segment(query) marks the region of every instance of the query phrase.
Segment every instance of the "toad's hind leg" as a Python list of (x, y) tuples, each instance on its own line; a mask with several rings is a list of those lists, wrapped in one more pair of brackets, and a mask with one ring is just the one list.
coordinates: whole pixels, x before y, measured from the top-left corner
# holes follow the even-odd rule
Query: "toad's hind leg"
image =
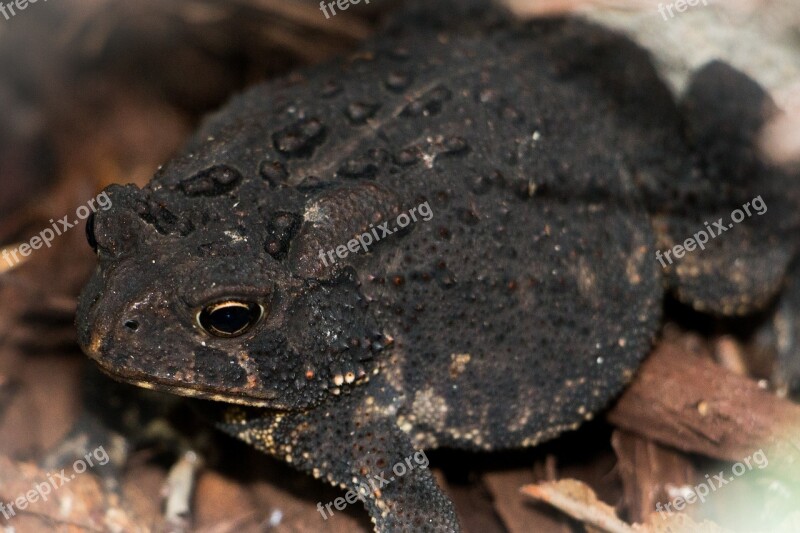
[[(421, 446), (447, 446), (487, 449), (532, 445), (575, 427), (603, 407), (625, 386), (648, 351), (660, 324), (663, 289), (658, 264), (654, 258), (654, 238), (646, 215), (634, 202), (624, 207), (615, 202), (590, 204), (584, 200), (558, 201), (542, 196), (527, 203), (511, 204), (503, 243), (497, 243), (498, 253), (509, 253), (515, 260), (497, 260), (489, 270), (474, 271), (476, 265), (468, 260), (447, 262), (452, 282), (446, 286), (429, 283), (422, 279), (406, 279), (403, 292), (411, 302), (425, 302), (417, 308), (413, 320), (440, 325), (436, 328), (404, 328), (395, 340), (394, 355), (405, 370), (402, 379), (406, 398), (397, 422)], [(476, 242), (456, 244), (469, 251), (491, 240), (476, 235)], [(469, 239), (482, 230), (480, 223), (470, 228)]]
[(682, 109), (685, 117), (687, 143), (694, 152), (696, 176), (685, 175), (673, 182), (673, 195), (659, 207), (656, 224), (663, 249), (689, 244), (695, 249), (665, 266), (669, 281), (678, 298), (698, 309), (729, 315), (746, 313), (763, 306), (772, 299), (781, 287), (788, 267), (798, 248), (800, 189), (798, 177), (767, 162), (758, 147), (761, 129), (776, 109), (767, 93), (754, 81), (724, 63), (714, 61), (696, 74), (683, 100)]

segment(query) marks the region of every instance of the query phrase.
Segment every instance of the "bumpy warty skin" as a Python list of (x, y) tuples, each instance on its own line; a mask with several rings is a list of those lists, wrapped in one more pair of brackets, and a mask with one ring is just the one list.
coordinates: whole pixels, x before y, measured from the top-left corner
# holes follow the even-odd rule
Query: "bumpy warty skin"
[[(519, 24), (495, 8), (479, 5), (448, 18), (435, 8), (409, 9), (354, 55), (252, 88), (208, 119), (178, 158), (164, 165), (147, 187), (111, 186), (112, 210), (98, 213), (91, 228), (100, 264), (80, 301), (78, 324), (82, 347), (111, 376), (143, 386), (238, 405), (224, 411), (220, 427), (255, 446), (334, 484), (350, 490), (423, 448), (446, 447), (493, 450), (534, 445), (577, 426), (603, 408), (631, 378), (658, 331), (665, 288), (699, 308), (727, 314), (747, 312), (774, 297), (794, 249), (789, 236), (797, 219), (783, 190), (789, 178), (755, 157), (751, 142), (768, 106), (767, 97), (744, 77), (720, 64), (708, 67), (682, 104), (675, 103), (642, 50), (614, 33), (571, 19)], [(427, 470), (420, 467), (363, 497), (377, 531), (458, 531), (456, 513)], [(654, 252), (692, 235), (712, 215), (727, 212), (761, 193), (770, 209), (740, 232), (690, 259), (695, 268), (662, 270)], [(219, 339), (203, 330), (196, 318), (207, 305), (228, 300), (256, 302), (265, 316), (241, 336)], [(433, 215), (344, 258), (323, 261), (319, 254), (338, 247), (425, 203)], [(750, 120), (725, 129), (725, 105), (695, 108), (713, 95), (715, 103), (732, 97)], [(727, 272), (732, 260), (739, 260), (735, 277)]]

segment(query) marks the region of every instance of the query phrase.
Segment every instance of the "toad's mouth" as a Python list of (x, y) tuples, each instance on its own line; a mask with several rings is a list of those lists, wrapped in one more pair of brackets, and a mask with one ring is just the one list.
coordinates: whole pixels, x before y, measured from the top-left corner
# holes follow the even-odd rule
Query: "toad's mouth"
[(208, 400), (237, 405), (266, 408), (273, 410), (291, 410), (285, 403), (276, 401), (279, 395), (277, 391), (263, 390), (258, 390), (256, 394), (247, 390), (235, 391), (225, 390), (201, 383), (193, 382), (189, 383), (173, 378), (155, 375), (140, 369), (136, 369), (117, 364), (113, 365), (105, 355), (108, 351), (107, 347), (103, 350), (102, 345), (103, 336), (97, 335), (89, 345), (83, 347), (86, 354), (95, 362), (102, 372), (117, 381), (133, 385), (141, 388), (158, 391), (185, 397)]
[(181, 396), (246, 406), (268, 408), (274, 410), (289, 410), (288, 406), (275, 402), (278, 394), (272, 391), (261, 391), (258, 397), (252, 396), (245, 393), (237, 393), (221, 391), (201, 384), (187, 384), (164, 378), (160, 378), (140, 372), (110, 367), (101, 360), (94, 358), (103, 373), (116, 380), (142, 388)]

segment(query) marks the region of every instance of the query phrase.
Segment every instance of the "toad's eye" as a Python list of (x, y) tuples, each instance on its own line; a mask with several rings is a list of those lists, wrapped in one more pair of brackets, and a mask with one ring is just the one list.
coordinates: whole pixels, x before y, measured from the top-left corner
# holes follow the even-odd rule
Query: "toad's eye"
[(226, 301), (207, 306), (198, 313), (197, 322), (204, 331), (216, 337), (229, 338), (239, 336), (243, 334), (258, 323), (264, 313), (263, 307), (256, 303), (235, 301)]

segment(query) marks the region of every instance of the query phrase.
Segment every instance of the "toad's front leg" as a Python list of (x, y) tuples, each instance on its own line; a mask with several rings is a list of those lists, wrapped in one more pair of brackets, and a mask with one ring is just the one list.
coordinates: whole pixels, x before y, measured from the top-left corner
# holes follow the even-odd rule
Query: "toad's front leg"
[(229, 409), (221, 426), (225, 431), (276, 457), (348, 491), (344, 497), (319, 506), (324, 517), (347, 504), (363, 501), (377, 532), (460, 532), (453, 505), (436, 484), (424, 452), (414, 448), (408, 436), (397, 427), (393, 417), (355, 408), (345, 408), (340, 402), (334, 409), (324, 406), (302, 413), (280, 413), (234, 408)]

